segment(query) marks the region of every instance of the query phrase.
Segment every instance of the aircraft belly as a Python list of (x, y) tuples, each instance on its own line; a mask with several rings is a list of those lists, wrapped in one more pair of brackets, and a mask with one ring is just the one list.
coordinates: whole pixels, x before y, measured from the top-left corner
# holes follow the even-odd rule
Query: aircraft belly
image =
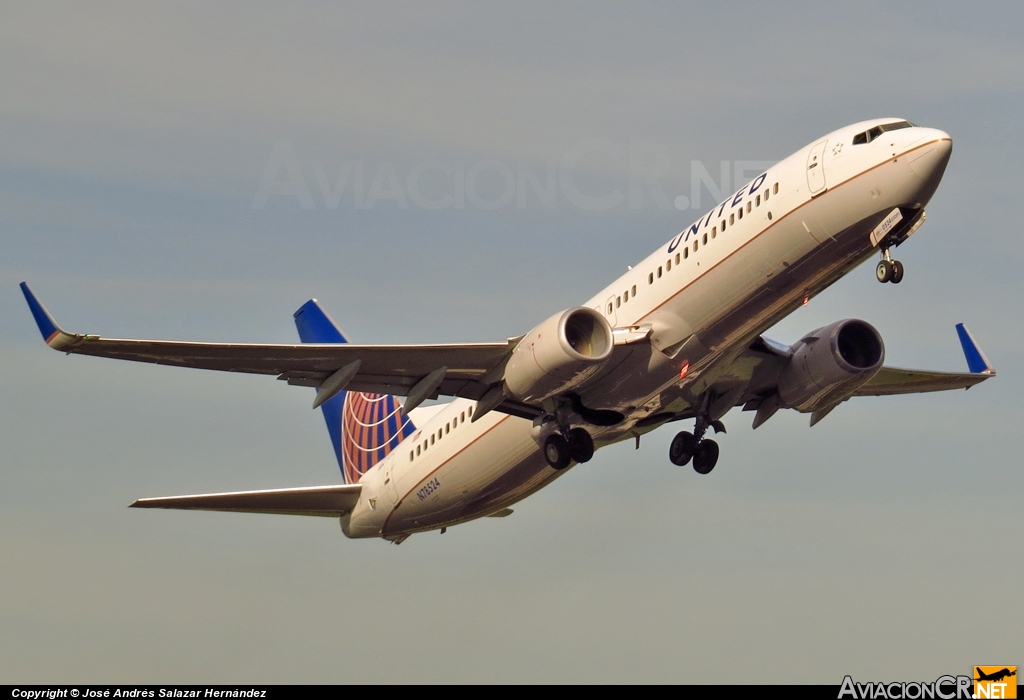
[(531, 437), (531, 421), (496, 413), (482, 418), (481, 423), (490, 422), (479, 436), (440, 464), (424, 464), (424, 470), (410, 470), (399, 482), (400, 500), (386, 521), (382, 534), (386, 535), (432, 529), (475, 518), (514, 503), (547, 483), (559, 474), (546, 464), (537, 444)]

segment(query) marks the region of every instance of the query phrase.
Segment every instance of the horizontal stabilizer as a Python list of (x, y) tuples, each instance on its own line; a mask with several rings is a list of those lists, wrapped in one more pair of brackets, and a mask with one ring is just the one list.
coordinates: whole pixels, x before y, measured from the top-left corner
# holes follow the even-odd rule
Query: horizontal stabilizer
[(141, 499), (134, 502), (129, 507), (281, 514), (332, 517), (339, 517), (351, 511), (357, 503), (362, 484), (339, 485), (207, 494)]

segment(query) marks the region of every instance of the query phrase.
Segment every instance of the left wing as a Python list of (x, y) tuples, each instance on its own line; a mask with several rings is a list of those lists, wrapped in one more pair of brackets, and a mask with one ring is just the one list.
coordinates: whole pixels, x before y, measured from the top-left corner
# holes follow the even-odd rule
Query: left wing
[[(440, 395), (456, 396), (479, 400), (500, 379), (506, 361), (518, 339), (489, 343), (406, 345), (308, 344), (254, 344), (115, 339), (63, 332), (23, 281), (21, 288), (41, 333), (49, 347), (68, 353), (183, 367), (269, 375), (275, 375), (293, 385), (320, 387), (330, 378), (345, 379), (343, 386), (349, 390), (406, 396), (415, 395), (417, 402)], [(507, 402), (495, 408), (517, 415), (517, 405)]]

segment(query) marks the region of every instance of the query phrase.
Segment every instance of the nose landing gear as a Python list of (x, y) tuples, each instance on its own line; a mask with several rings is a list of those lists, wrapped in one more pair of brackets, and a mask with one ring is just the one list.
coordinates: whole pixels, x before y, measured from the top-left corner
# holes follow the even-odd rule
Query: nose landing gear
[(897, 284), (902, 281), (904, 274), (904, 267), (902, 263), (891, 259), (888, 247), (887, 248), (883, 250), (883, 258), (876, 267), (876, 279), (881, 283), (891, 282)]

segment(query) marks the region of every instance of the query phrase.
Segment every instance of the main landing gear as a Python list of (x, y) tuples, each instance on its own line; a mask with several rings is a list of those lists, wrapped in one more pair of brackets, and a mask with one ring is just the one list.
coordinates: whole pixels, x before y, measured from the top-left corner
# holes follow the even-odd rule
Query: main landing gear
[(672, 463), (678, 466), (684, 466), (693, 460), (693, 469), (700, 474), (709, 474), (717, 464), (719, 454), (719, 445), (713, 440), (703, 438), (708, 428), (713, 428), (716, 434), (720, 432), (726, 433), (725, 425), (719, 420), (711, 420), (707, 413), (707, 408), (705, 404), (698, 413), (693, 433), (686, 431), (679, 432), (674, 438), (670, 446), (669, 458)]
[(594, 455), (594, 442), (588, 431), (577, 427), (566, 431), (553, 433), (545, 439), (543, 447), (544, 456), (549, 465), (556, 470), (561, 470), (565, 468), (573, 461), (580, 463), (588, 462)]
[(902, 281), (904, 274), (904, 267), (902, 263), (891, 259), (889, 249), (885, 248), (883, 251), (883, 258), (876, 267), (876, 279), (881, 283), (891, 282), (897, 284)]

